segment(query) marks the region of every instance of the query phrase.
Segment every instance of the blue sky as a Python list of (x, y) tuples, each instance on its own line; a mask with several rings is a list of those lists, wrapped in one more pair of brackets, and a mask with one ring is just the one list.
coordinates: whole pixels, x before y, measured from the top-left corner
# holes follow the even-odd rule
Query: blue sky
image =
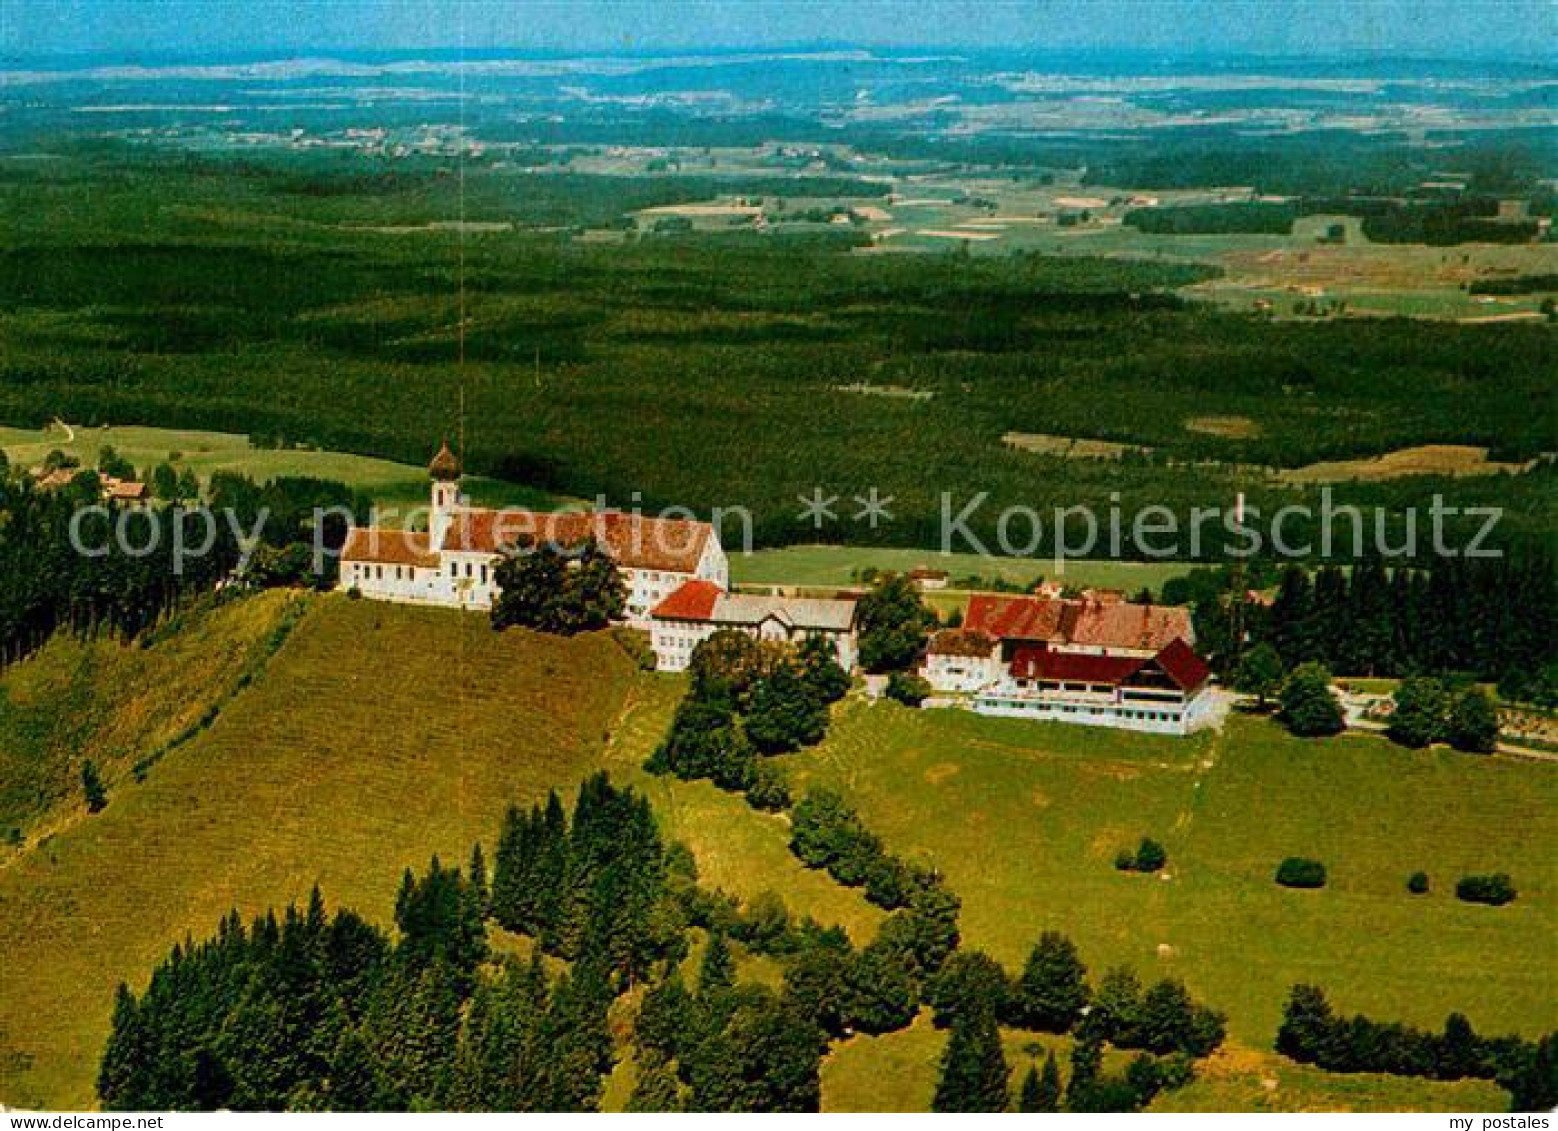
[(1169, 53), (1330, 54), (1367, 51), (1458, 57), (1501, 55), (1541, 58), (1558, 38), (1558, 0), (152, 0), (0, 0), (0, 38), (7, 56), (70, 53), (127, 55), (314, 52), (466, 47), (565, 50), (664, 50), (801, 44), (820, 41), (877, 46), (1031, 46), (1061, 49), (1130, 49)]

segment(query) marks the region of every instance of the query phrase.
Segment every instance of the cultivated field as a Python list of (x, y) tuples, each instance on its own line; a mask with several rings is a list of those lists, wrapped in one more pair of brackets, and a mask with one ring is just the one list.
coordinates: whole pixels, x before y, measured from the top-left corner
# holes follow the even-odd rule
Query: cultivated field
[[(514, 631), (495, 635), (482, 617), (390, 607), (331, 596), (309, 599), (309, 610), (257, 681), (234, 699), (205, 733), (158, 762), (142, 785), (120, 781), (105, 811), (62, 832), (0, 871), (0, 1096), (15, 1107), (89, 1108), (116, 982), (140, 986), (171, 945), (186, 935), (206, 936), (232, 906), (247, 915), (305, 897), (317, 882), (332, 905), (348, 905), (387, 923), (400, 869), (425, 864), (432, 852), (462, 863), (477, 838), (491, 844), (508, 803), (535, 800), (550, 787), (569, 789), (600, 764), (604, 740), (631, 682), (631, 664), (605, 636), (563, 640)], [(118, 689), (106, 682), (94, 694), (111, 703)]]

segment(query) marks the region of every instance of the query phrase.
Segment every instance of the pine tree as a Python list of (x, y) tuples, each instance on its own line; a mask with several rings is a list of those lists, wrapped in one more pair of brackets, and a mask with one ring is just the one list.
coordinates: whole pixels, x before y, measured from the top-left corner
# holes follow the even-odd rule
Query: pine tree
[(1054, 1052), (1050, 1051), (1047, 1055), (1039, 1087), (1036, 1111), (1053, 1113), (1059, 1111), (1062, 1097), (1062, 1088), (1058, 1066)]
[(1002, 1112), (1007, 1108), (1009, 1071), (992, 1009), (981, 1009), (960, 1015), (954, 1023), (942, 1060), (940, 1076), (931, 1109), (936, 1112)]
[(476, 842), (473, 846), (467, 874), (467, 887), (473, 910), (478, 919), (485, 918), (490, 911), (491, 899), (484, 856), (480, 842)]
[(723, 932), (716, 931), (711, 933), (700, 965), (698, 983), (698, 997), (703, 1000), (709, 1000), (734, 986), (736, 981), (734, 960)]
[(1012, 1005), (1015, 1022), (1023, 1027), (1058, 1033), (1069, 1031), (1088, 1002), (1089, 992), (1085, 981), (1086, 969), (1070, 940), (1056, 932), (1045, 932), (1031, 953), (1014, 989)]
[(1017, 1109), (1018, 1113), (1037, 1113), (1043, 1110), (1040, 1105), (1041, 1101), (1041, 1083), (1037, 1068), (1031, 1064), (1024, 1077), (1020, 1088)]
[(1094, 1110), (1094, 1092), (1098, 1085), (1102, 1064), (1102, 1044), (1094, 1037), (1090, 1035), (1077, 1041), (1072, 1050), (1070, 1078), (1067, 1082), (1064, 1095), (1064, 1108), (1070, 1112), (1083, 1112)]

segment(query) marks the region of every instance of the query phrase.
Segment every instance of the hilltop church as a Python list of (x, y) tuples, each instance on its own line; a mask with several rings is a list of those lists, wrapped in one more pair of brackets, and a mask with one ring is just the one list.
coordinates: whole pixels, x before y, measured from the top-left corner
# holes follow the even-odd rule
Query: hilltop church
[(430, 463), (431, 490), (428, 528), (424, 531), (359, 526), (351, 530), (341, 552), (339, 588), (370, 598), (396, 602), (483, 610), (490, 609), (497, 594), (495, 570), (505, 553), (518, 545), (548, 542), (567, 547), (594, 537), (618, 563), (627, 589), (626, 623), (637, 628), (650, 628), (650, 611), (685, 584), (696, 580), (728, 590), (728, 559), (711, 524), (690, 520), (653, 518), (621, 511), (548, 513), (519, 509), (472, 508), (460, 489), (463, 466), (445, 442)]

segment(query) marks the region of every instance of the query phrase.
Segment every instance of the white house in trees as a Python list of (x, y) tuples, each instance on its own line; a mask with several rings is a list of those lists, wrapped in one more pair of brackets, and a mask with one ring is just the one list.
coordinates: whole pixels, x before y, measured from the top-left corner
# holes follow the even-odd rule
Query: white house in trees
[(519, 509), (472, 508), (459, 488), (463, 468), (445, 443), (428, 466), (432, 481), (428, 530), (405, 531), (379, 527), (352, 528), (341, 552), (339, 587), (377, 600), (489, 610), (497, 594), (495, 570), (505, 553), (516, 547), (550, 542), (566, 548), (594, 538), (618, 564), (628, 591), (625, 621), (634, 627), (649, 628), (649, 611), (687, 582), (699, 581), (727, 588), (729, 563), (711, 524), (690, 520), (652, 518), (629, 512), (607, 511), (545, 513)]

